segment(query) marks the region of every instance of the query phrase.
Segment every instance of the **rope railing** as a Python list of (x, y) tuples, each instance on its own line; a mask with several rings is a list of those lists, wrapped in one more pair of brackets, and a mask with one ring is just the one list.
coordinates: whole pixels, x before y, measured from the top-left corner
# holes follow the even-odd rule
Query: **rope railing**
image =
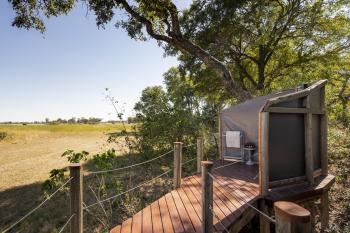
[(76, 214), (72, 214), (66, 222), (62, 227), (59, 232), (60, 233), (64, 232), (63, 231), (70, 222), (75, 215)]
[(212, 206), (210, 205), (209, 204), (209, 209), (214, 217), (215, 217), (218, 222), (222, 227), (226, 233), (230, 233), (230, 232), (225, 226), (220, 219), (216, 214)]
[(195, 160), (197, 160), (197, 158), (193, 158), (191, 159), (186, 161), (181, 164), (184, 165), (185, 165), (194, 161)]
[(143, 186), (147, 184), (151, 183), (157, 179), (171, 172), (172, 171), (170, 168), (169, 170), (155, 177), (150, 180), (144, 182), (128, 190), (110, 197), (92, 204), (88, 205), (87, 205), (82, 209), (86, 210), (94, 206), (99, 205), (100, 205), (105, 202), (110, 200), (114, 200), (119, 197), (134, 190)]
[(193, 144), (190, 144), (182, 146), (182, 148), (188, 148), (196, 145), (196, 143), (191, 143)]
[(230, 166), (240, 162), (241, 161), (234, 161), (234, 162), (227, 164), (223, 165), (213, 168), (213, 170), (217, 170), (222, 168)]
[[(60, 229), (58, 232), (61, 233), (65, 230), (70, 223), (72, 233), (81, 232), (83, 225), (83, 211), (89, 212), (91, 207), (99, 205), (103, 208), (103, 203), (110, 201), (114, 201), (115, 199), (146, 185), (151, 183), (173, 171), (174, 173), (174, 182), (179, 179), (181, 184), (181, 171), (183, 166), (197, 160), (198, 165), (203, 158), (203, 139), (197, 140), (197, 144), (194, 143), (185, 145), (179, 142), (174, 143), (174, 149), (149, 160), (119, 168), (106, 170), (94, 171), (84, 173), (82, 169), (82, 165), (78, 163), (69, 165), (70, 173), (70, 178), (59, 187), (49, 196), (38, 205), (6, 229), (1, 232), (3, 233), (7, 233), (16, 226), (27, 218), (41, 207), (52, 198), (70, 182), (70, 197), (71, 201), (70, 203), (71, 215)], [(95, 174), (94, 175), (124, 170), (136, 167), (153, 162), (166, 156), (174, 152), (174, 165), (166, 171), (159, 175), (141, 183), (123, 192), (114, 195), (102, 200), (95, 195), (97, 202), (90, 204), (85, 204), (82, 199), (83, 185), (83, 175)], [(182, 149), (197, 146), (197, 156), (182, 163)], [(175, 179), (175, 174), (177, 174), (177, 178)], [(192, 157), (188, 155), (185, 157)], [(174, 166), (177, 164), (181, 166)]]
[(38, 205), (30, 211), (24, 216), (18, 220), (9, 227), (5, 229), (2, 233), (6, 233), (18, 224), (24, 220), (37, 210), (42, 206), (54, 196), (64, 187), (74, 178), (72, 177), (69, 179), (57, 189), (48, 197)]
[[(276, 221), (273, 217), (268, 216), (267, 214), (261, 211), (252, 205), (243, 198), (238, 196), (239, 195), (235, 195), (235, 197), (241, 201), (243, 201), (246, 205), (250, 207), (263, 216), (273, 223), (277, 222)], [(219, 186), (225, 189), (228, 189), (226, 188), (227, 186), (223, 184), (222, 184), (220, 180), (213, 175), (212, 173), (208, 172), (208, 175), (219, 184)], [(238, 189), (240, 187), (238, 187), (233, 184), (232, 185), (232, 186)]]

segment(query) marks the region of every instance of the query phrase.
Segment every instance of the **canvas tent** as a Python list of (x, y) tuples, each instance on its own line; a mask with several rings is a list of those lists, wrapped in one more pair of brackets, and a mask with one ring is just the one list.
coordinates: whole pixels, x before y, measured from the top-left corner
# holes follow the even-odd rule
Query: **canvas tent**
[[(230, 143), (228, 138), (226, 138), (226, 133), (232, 131), (238, 131), (242, 132), (242, 138), (245, 143), (249, 142), (254, 143), (257, 147), (258, 143), (258, 133), (259, 117), (259, 113), (261, 109), (265, 104), (267, 100), (271, 98), (276, 97), (294, 92), (294, 90), (287, 90), (283, 91), (256, 98), (234, 106), (229, 107), (223, 110), (220, 115), (220, 128), (222, 143), (221, 147), (222, 155), (224, 159), (239, 159), (247, 160), (247, 155), (246, 151), (242, 157), (241, 148), (226, 146)], [(253, 156), (253, 161), (258, 162), (257, 149)]]
[[(314, 176), (321, 173), (321, 169), (326, 170), (325, 166), (326, 160), (326, 117), (324, 108), (325, 88), (326, 80), (321, 80), (310, 86), (302, 85), (294, 89), (285, 90), (252, 99), (243, 103), (223, 109), (219, 117), (220, 153), (221, 159), (247, 160), (247, 152), (244, 148), (246, 143), (254, 144), (256, 148), (252, 155), (252, 161), (259, 165), (260, 177), (260, 182), (264, 182), (262, 189), (266, 189), (294, 181), (305, 179), (312, 182)], [(238, 131), (240, 137), (236, 136)]]

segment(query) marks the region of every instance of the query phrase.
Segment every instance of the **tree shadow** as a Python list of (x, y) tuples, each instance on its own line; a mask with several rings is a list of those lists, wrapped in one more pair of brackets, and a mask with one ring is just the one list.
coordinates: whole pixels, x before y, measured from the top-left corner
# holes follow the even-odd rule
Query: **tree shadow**
[[(38, 205), (43, 201), (43, 197), (41, 194), (41, 182), (20, 186), (2, 191), (0, 193), (0, 228), (2, 232), (4, 230)], [(23, 221), (13, 228), (10, 232), (59, 232), (54, 230), (59, 228), (59, 227), (64, 225), (65, 221), (69, 218), (69, 198), (65, 195), (60, 193), (45, 204), (39, 209)]]

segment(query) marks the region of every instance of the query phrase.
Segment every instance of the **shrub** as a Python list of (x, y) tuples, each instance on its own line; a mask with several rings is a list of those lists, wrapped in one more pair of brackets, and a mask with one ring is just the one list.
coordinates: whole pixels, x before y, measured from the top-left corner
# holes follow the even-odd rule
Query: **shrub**
[(8, 135), (7, 132), (0, 132), (0, 141), (4, 140)]

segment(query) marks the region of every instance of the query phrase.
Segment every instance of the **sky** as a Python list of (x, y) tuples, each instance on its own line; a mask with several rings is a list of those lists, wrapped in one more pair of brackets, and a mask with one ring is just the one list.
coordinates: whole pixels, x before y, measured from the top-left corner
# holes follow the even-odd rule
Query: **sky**
[(43, 35), (39, 31), (19, 29), (11, 26), (14, 13), (7, 1), (0, 1), (0, 122), (7, 121), (42, 121), (46, 118), (53, 119), (61, 118), (66, 119), (73, 117), (98, 117), (108, 120), (116, 119), (112, 106), (105, 99), (105, 88), (109, 88), (113, 97), (118, 100), (121, 106), (125, 102), (125, 116), (133, 115), (133, 106), (140, 96), (143, 89), (148, 86), (164, 84), (162, 74), (166, 72), (169, 68), (178, 64), (176, 57), (163, 57), (163, 51), (154, 40), (144, 42), (132, 40), (124, 30), (108, 25), (105, 30), (96, 28), (94, 13), (86, 14), (86, 7), (79, 3), (75, 9), (68, 15), (49, 19), (46, 23), (46, 31)]

